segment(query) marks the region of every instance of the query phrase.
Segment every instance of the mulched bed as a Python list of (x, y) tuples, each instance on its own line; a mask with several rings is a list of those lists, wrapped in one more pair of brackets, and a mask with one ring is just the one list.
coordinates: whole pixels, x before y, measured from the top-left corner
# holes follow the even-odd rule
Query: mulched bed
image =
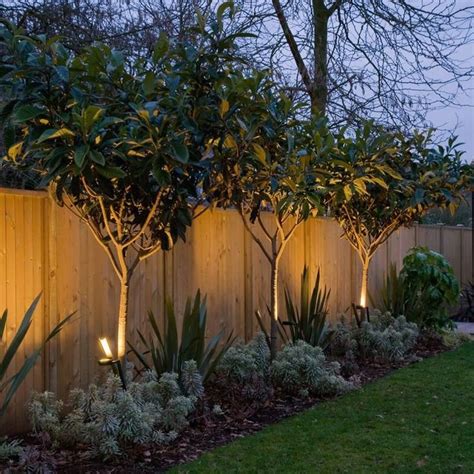
[[(85, 451), (36, 449), (32, 451), (30, 464), (42, 465), (43, 469), (50, 472), (85, 473), (108, 473), (163, 472), (175, 465), (191, 461), (207, 451), (258, 431), (268, 425), (298, 413), (324, 401), (322, 398), (307, 398), (303, 399), (285, 396), (277, 392), (272, 394), (271, 399), (258, 403), (246, 402), (234, 397), (228, 397), (223, 402), (221, 388), (217, 387), (209, 387), (206, 398), (200, 413), (174, 443), (163, 447), (138, 448), (128, 449), (127, 455), (106, 463), (89, 460)], [(423, 336), (410, 358), (402, 363), (389, 365), (372, 362), (360, 365), (353, 378), (362, 386), (423, 358), (431, 357), (447, 350), (438, 336)], [(25, 445), (40, 447), (42, 441), (27, 435), (23, 440)], [(206, 407), (211, 407), (218, 402), (223, 409), (224, 414), (220, 415), (212, 414)], [(23, 468), (16, 468), (0, 464), (0, 472), (23, 472)]]

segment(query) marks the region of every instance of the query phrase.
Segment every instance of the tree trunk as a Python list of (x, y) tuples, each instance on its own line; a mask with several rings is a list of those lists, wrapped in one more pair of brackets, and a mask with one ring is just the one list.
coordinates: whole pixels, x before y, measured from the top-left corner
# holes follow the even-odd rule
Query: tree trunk
[(271, 318), (270, 339), (271, 360), (275, 358), (277, 351), (278, 322), (279, 313), (278, 310), (278, 280), (279, 262), (275, 257), (271, 265), (271, 293), (270, 304)]
[(128, 271), (121, 277), (120, 288), (119, 318), (118, 321), (117, 348), (117, 355), (120, 360), (124, 361), (126, 354), (126, 335), (128, 315), (129, 286), (130, 276)]
[(369, 270), (370, 260), (369, 258), (362, 260), (362, 278), (361, 287), (360, 300), (359, 304), (363, 307), (367, 307), (368, 295), (368, 282)]
[(313, 3), (314, 53), (314, 81), (312, 89), (310, 92), (311, 96), (311, 103), (313, 111), (324, 116), (326, 114), (328, 98), (328, 32), (328, 26), (329, 14), (323, 0), (314, 0)]

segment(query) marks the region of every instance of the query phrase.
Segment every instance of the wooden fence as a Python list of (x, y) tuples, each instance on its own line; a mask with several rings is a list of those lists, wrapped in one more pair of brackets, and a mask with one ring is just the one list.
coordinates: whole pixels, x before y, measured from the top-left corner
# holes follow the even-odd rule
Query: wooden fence
[[(96, 339), (104, 335), (115, 341), (118, 294), (117, 280), (104, 253), (83, 224), (69, 212), (56, 206), (45, 193), (0, 189), (0, 309), (9, 308), (9, 316), (6, 340), (10, 341), (26, 309), (40, 291), (43, 295), (32, 326), (11, 370), (18, 367), (57, 322), (70, 312), (77, 311), (76, 321), (66, 326), (59, 336), (49, 344), (42, 357), (17, 394), (6, 418), (1, 421), (0, 431), (19, 430), (26, 428), (25, 403), (33, 390), (51, 390), (64, 398), (72, 387), (87, 385), (103, 372), (96, 362), (100, 355)], [(132, 281), (131, 292), (130, 338), (136, 341), (136, 328), (146, 328), (146, 313), (149, 308), (162, 315), (164, 295), (172, 297), (178, 310), (182, 310), (187, 297), (193, 295), (199, 287), (207, 296), (210, 334), (225, 328), (248, 340), (257, 330), (253, 314), (256, 309), (265, 310), (269, 293), (269, 266), (243, 226), (237, 213), (232, 211), (214, 211), (205, 213), (194, 222), (186, 243), (178, 243), (171, 252), (158, 254), (141, 264)], [(360, 266), (355, 254), (341, 235), (340, 228), (331, 219), (311, 219), (299, 228), (286, 250), (282, 260), (281, 281), (294, 293), (298, 291), (301, 272), (305, 263), (309, 265), (313, 276), (320, 266), (323, 281), (331, 290), (330, 314), (334, 318), (356, 300), (359, 292)], [(395, 233), (374, 258), (371, 269), (371, 293), (376, 294), (389, 262), (400, 264), (407, 251), (415, 245), (425, 245), (444, 254), (452, 265), (458, 278), (464, 283), (472, 279), (472, 232), (469, 228), (420, 225)]]

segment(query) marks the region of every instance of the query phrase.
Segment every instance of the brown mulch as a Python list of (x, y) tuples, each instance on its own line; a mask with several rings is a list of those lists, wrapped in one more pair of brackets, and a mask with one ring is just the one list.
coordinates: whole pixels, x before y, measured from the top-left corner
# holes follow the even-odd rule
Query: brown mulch
[[(210, 387), (198, 415), (174, 443), (165, 446), (132, 448), (127, 451), (126, 455), (106, 463), (88, 459), (85, 450), (64, 450), (32, 449), (31, 462), (50, 472), (85, 473), (112, 473), (163, 472), (175, 465), (192, 461), (204, 453), (237, 439), (259, 431), (266, 426), (310, 408), (323, 401), (323, 398), (307, 398), (303, 399), (285, 396), (277, 392), (273, 393), (269, 399), (259, 402), (241, 400), (237, 397), (227, 396), (227, 400), (222, 400), (222, 387)], [(353, 378), (362, 386), (385, 376), (393, 371), (423, 358), (431, 357), (447, 350), (442, 344), (438, 336), (425, 336), (417, 345), (412, 357), (406, 361), (393, 365), (370, 363), (360, 364)], [(40, 440), (27, 435), (23, 440), (26, 445), (40, 447)], [(224, 410), (222, 415), (213, 414), (207, 407), (212, 406), (218, 402)], [(0, 464), (0, 472), (23, 472), (23, 468), (16, 468)]]

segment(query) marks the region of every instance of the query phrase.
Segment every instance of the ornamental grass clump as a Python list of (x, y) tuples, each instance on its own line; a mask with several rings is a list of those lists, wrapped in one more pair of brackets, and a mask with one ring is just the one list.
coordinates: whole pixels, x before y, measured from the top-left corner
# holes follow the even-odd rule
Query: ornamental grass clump
[(285, 392), (302, 396), (315, 395), (323, 396), (340, 394), (352, 389), (352, 384), (339, 375), (340, 371), (340, 366), (338, 362), (329, 362), (326, 358), (323, 351), (320, 347), (314, 347), (307, 343), (301, 340), (294, 343), (290, 343), (283, 348), (272, 363), (270, 371), (273, 384)]
[[(28, 407), (34, 431), (50, 439), (51, 443), (56, 446), (74, 446), (78, 444), (85, 445), (91, 457), (109, 458), (120, 454), (125, 447), (133, 445), (163, 444), (174, 440), (177, 436), (188, 424), (188, 417), (194, 410), (198, 397), (202, 395), (202, 385), (197, 382), (198, 372), (192, 363), (185, 366), (185, 381), (180, 382), (176, 373), (164, 373), (159, 378), (152, 372), (147, 373), (143, 381), (130, 383), (125, 391), (118, 377), (110, 375), (104, 385), (90, 385), (88, 390), (76, 389), (71, 391), (67, 407), (69, 412), (63, 413), (65, 405), (50, 392), (34, 393)], [(192, 392), (186, 392), (182, 386), (190, 387)]]

